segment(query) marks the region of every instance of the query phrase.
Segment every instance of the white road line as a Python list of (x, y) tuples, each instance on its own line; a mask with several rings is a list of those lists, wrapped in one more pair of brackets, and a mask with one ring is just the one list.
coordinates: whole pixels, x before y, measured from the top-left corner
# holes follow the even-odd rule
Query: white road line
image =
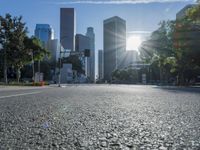
[(5, 96), (1, 96), (0, 99), (7, 98), (20, 96), (31, 95), (40, 93), (42, 92), (32, 92), (30, 93), (25, 93), (12, 95)]

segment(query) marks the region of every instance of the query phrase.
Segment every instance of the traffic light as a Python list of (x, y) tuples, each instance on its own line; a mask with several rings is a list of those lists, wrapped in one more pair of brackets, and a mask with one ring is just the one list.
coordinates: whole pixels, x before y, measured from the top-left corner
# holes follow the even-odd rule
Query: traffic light
[(86, 57), (90, 57), (90, 49), (85, 49), (84, 52), (84, 56)]

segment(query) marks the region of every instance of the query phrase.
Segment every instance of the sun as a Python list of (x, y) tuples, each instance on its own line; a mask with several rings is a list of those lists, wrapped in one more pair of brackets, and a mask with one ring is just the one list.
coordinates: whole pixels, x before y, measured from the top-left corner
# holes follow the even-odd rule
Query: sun
[(127, 46), (127, 50), (134, 50), (138, 51), (140, 44), (141, 46), (142, 41), (140, 36), (130, 36), (127, 40), (127, 44), (126, 48)]

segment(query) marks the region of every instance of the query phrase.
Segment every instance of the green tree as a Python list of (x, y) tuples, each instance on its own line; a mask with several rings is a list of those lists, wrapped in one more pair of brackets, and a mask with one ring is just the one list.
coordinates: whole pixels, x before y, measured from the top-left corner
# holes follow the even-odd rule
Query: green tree
[(80, 58), (79, 60), (79, 56), (75, 55), (70, 55), (69, 57), (65, 58), (63, 58), (62, 63), (68, 63), (72, 64), (72, 70), (75, 70), (79, 73), (84, 73), (84, 70), (82, 68), (82, 64)]
[[(200, 58), (199, 60), (200, 52), (200, 40), (199, 42), (200, 36), (200, 23), (197, 18), (198, 18), (198, 15), (191, 15), (198, 10), (196, 10), (199, 7), (193, 7), (189, 12), (184, 19), (180, 20), (177, 20), (176, 23), (174, 34), (174, 41), (173, 43), (175, 55), (177, 62), (176, 68), (178, 75), (178, 84), (182, 85), (184, 84), (188, 84), (189, 81), (197, 76), (197, 75), (190, 70), (192, 69), (196, 70), (200, 65)], [(195, 11), (192, 11), (194, 8)]]
[(11, 38), (13, 33), (12, 33), (14, 29), (14, 25), (13, 20), (10, 14), (6, 14), (5, 17), (0, 16), (0, 42), (2, 46), (2, 50), (1, 51), (3, 58), (3, 64), (4, 72), (3, 70), (4, 81), (7, 85), (8, 82), (7, 77), (7, 70), (8, 66), (7, 59), (9, 48), (10, 40), (10, 36)]
[(7, 67), (10, 66), (14, 67), (16, 71), (17, 76), (17, 80), (19, 83), (20, 75), (20, 71), (24, 65), (28, 64), (32, 61), (32, 57), (35, 60), (39, 60), (43, 59), (46, 54), (50, 54), (43, 47), (42, 49), (41, 42), (37, 39), (33, 37), (28, 39), (27, 35), (27, 31), (26, 24), (22, 21), (22, 17), (13, 17), (9, 14), (5, 14), (7, 15), (4, 17), (0, 16), (1, 25), (0, 36), (0, 41), (3, 46), (4, 67), (4, 76), (6, 84), (7, 82)]
[(166, 59), (168, 59), (168, 57), (172, 57), (174, 56), (173, 45), (173, 39), (172, 35), (173, 35), (174, 28), (173, 28), (175, 23), (172, 21), (164, 21), (160, 23), (160, 27), (155, 31), (152, 33), (149, 40), (143, 42), (140, 48), (140, 56), (144, 62), (149, 63), (152, 65), (150, 66), (153, 70), (152, 64), (155, 68), (155, 63), (158, 68), (159, 68), (160, 79), (161, 83), (163, 80), (168, 80), (170, 76), (171, 64), (170, 65)]
[(122, 70), (116, 69), (116, 70), (112, 72), (112, 78), (113, 82), (120, 83), (129, 83), (127, 84), (133, 83), (137, 83), (139, 81), (138, 76), (138, 70), (129, 68), (128, 69), (124, 69)]
[(26, 64), (30, 62), (29, 56), (30, 58), (29, 50), (28, 52), (26, 48), (25, 50), (24, 39), (25, 37), (27, 32), (27, 28), (25, 27), (25, 23), (22, 22), (22, 17), (15, 17), (12, 19), (13, 27), (13, 31), (10, 37), (9, 38), (10, 41), (8, 45), (7, 46), (8, 48), (7, 55), (8, 53), (7, 58), (9, 65), (14, 66), (15, 70), (16, 68), (16, 74), (17, 80), (19, 83), (20, 75), (20, 71), (22, 67)]

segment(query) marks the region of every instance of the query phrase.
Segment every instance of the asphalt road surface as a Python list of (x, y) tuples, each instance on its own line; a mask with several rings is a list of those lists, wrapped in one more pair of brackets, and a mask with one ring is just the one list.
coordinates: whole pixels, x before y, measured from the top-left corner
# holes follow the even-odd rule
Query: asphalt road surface
[(34, 149), (87, 150), (113, 150), (111, 149), (122, 150), (152, 149), (167, 150), (173, 149), (180, 150), (190, 150), (188, 149), (200, 150), (200, 89), (188, 88), (162, 88), (154, 86), (112, 85), (69, 85), (64, 88), (52, 87), (35, 88), (25, 87), (0, 87), (0, 150), (9, 149)]

